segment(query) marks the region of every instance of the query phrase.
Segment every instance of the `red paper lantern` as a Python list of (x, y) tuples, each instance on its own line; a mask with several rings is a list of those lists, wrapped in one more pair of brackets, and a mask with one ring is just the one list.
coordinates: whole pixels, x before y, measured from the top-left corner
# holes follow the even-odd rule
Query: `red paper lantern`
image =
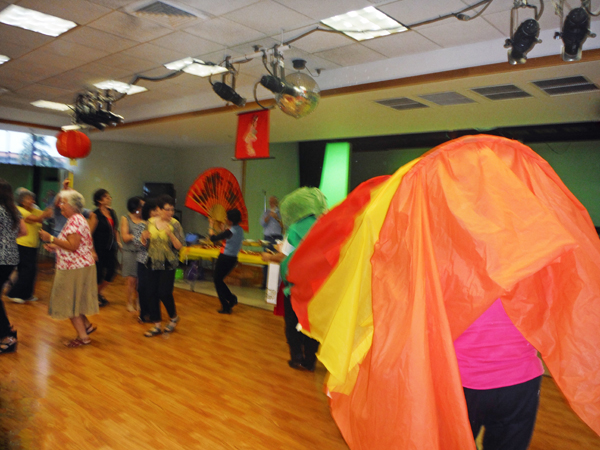
[(78, 158), (84, 158), (89, 155), (91, 148), (91, 142), (88, 136), (82, 132), (74, 130), (60, 132), (57, 136), (57, 140), (56, 147), (59, 154), (65, 157), (73, 159)]

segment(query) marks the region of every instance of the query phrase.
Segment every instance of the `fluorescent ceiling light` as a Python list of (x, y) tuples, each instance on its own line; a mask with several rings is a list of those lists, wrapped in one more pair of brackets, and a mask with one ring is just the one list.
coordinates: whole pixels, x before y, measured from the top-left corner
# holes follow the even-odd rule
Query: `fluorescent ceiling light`
[(0, 65), (10, 60), (10, 58), (9, 57), (4, 55), (0, 55)]
[(61, 111), (67, 111), (72, 109), (70, 105), (65, 104), (42, 100), (37, 100), (39, 101), (32, 102), (31, 104), (37, 107), (56, 110)]
[(77, 27), (76, 23), (36, 11), (14, 5), (11, 5), (0, 12), (0, 22), (5, 24), (19, 27), (46, 35), (55, 37), (60, 35), (72, 28)]
[(114, 90), (120, 93), (124, 94), (131, 95), (142, 92), (147, 91), (147, 88), (141, 86), (133, 85), (113, 80), (107, 80), (102, 82), (100, 82), (93, 85), (99, 89), (108, 90)]
[(206, 77), (226, 72), (229, 70), (222, 66), (212, 64), (193, 58), (189, 57), (163, 65), (168, 69), (176, 71), (181, 70), (187, 73), (201, 77)]
[(405, 31), (407, 31), (406, 27), (389, 16), (374, 7), (371, 6), (360, 10), (352, 11), (347, 13), (322, 20), (321, 22), (330, 27), (345, 34), (354, 39), (360, 41), (388, 35)]
[(74, 130), (78, 130), (82, 128), (82, 126), (78, 124), (71, 124), (73, 125), (69, 125), (63, 126), (62, 125), (61, 130), (66, 131)]

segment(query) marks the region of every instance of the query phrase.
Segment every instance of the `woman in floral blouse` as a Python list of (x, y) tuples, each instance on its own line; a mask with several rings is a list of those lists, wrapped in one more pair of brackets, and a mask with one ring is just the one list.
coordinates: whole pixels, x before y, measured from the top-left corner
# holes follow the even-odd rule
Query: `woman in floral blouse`
[(86, 316), (98, 313), (98, 297), (95, 262), (94, 258), (92, 238), (88, 224), (81, 212), (84, 206), (83, 196), (73, 189), (59, 193), (61, 197), (59, 206), (63, 215), (67, 218), (67, 222), (57, 238), (44, 231), (40, 231), (40, 238), (46, 242), (45, 248), (49, 251), (56, 252), (56, 273), (49, 303), (49, 315), (55, 319), (70, 319), (77, 333), (77, 338), (64, 343), (68, 347), (73, 348), (90, 344), (89, 334), (97, 329)]

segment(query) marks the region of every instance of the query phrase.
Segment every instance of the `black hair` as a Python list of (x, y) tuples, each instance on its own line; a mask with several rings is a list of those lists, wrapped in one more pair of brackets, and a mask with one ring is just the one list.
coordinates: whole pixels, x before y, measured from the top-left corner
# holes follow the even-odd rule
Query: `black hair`
[(242, 219), (240, 211), (237, 209), (234, 209), (227, 211), (227, 219), (232, 222), (233, 225), (238, 225), (241, 221)]
[(164, 194), (166, 195), (161, 195), (156, 201), (157, 206), (161, 208), (162, 209), (164, 209), (164, 206), (168, 204), (168, 205), (175, 206), (175, 204), (174, 200), (171, 196)]
[(141, 208), (141, 202), (144, 200), (140, 197), (138, 196), (134, 196), (136, 197), (129, 198), (127, 202), (127, 210), (131, 213), (133, 213)]
[(18, 228), (20, 223), (20, 215), (16, 207), (14, 202), (13, 191), (11, 185), (5, 180), (0, 178), (0, 205), (4, 206), (12, 220), (13, 224), (13, 229)]
[(95, 206), (99, 206), (101, 199), (109, 192), (105, 189), (101, 189), (103, 188), (96, 190), (93, 195), (93, 201)]
[(156, 199), (152, 198), (147, 198), (149, 199), (146, 199), (144, 204), (142, 208), (142, 214), (141, 212), (142, 219), (147, 221), (150, 217), (150, 215), (151, 211), (157, 208), (157, 206)]

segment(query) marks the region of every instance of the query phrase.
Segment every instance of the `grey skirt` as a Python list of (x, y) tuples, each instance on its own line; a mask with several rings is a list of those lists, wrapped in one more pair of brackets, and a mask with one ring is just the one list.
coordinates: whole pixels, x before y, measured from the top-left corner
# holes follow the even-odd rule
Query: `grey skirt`
[(55, 276), (49, 303), (49, 314), (52, 318), (61, 320), (76, 317), (82, 314), (87, 315), (97, 314), (99, 310), (97, 288), (97, 281), (96, 266), (92, 265), (84, 268), (65, 270), (56, 270)]
[(126, 277), (133, 277), (137, 278), (137, 252), (123, 249), (122, 253), (122, 257), (121, 276)]

